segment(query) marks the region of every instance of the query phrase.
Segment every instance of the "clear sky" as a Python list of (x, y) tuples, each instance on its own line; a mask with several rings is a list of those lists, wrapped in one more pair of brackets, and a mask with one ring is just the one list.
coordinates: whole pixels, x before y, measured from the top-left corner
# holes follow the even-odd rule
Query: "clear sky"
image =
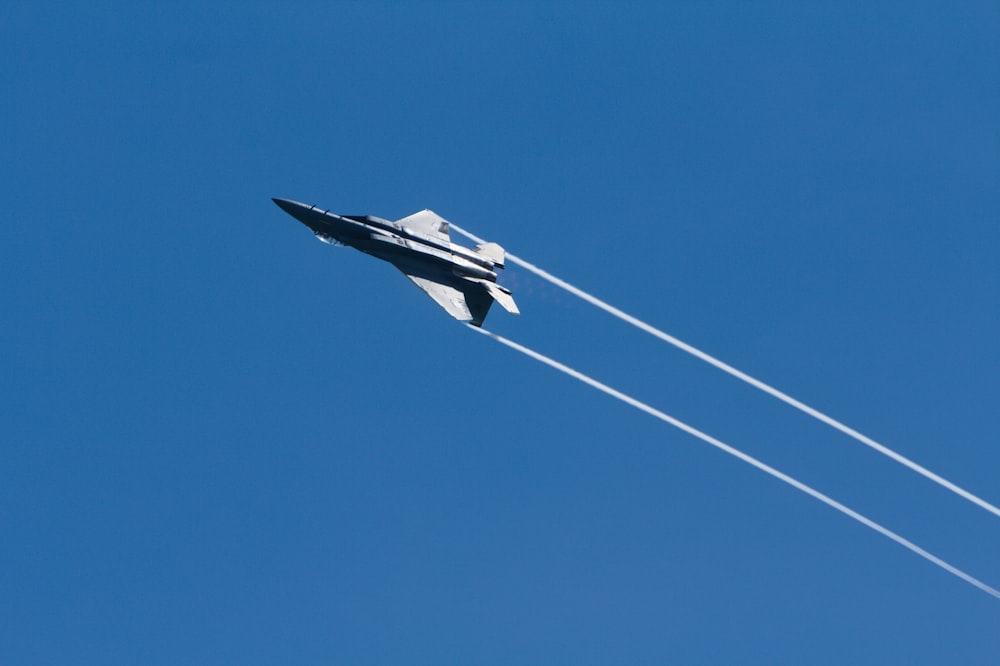
[[(393, 220), (426, 208), (848, 423), (994, 503), (1000, 502), (1000, 7), (995, 3), (391, 3), (11, 3), (0, 3), (0, 664), (548, 663), (995, 664), (1000, 648), (1000, 602), (818, 502), (678, 431), (460, 326), (385, 263), (319, 242), (269, 201), (273, 195)], [(502, 276), (523, 311), (518, 319), (495, 307), (485, 326), (584, 371), (809, 483), (994, 586), (1000, 585), (1000, 520), (875, 453), (514, 266)]]

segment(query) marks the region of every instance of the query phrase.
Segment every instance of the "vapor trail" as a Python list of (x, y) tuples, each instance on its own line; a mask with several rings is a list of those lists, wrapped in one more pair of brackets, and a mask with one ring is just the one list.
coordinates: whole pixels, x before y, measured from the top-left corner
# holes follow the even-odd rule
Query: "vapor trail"
[[(967, 500), (1000, 517), (1000, 508), (983, 499), (837, 420), (771, 386), (680, 340), (628, 314), (526, 261), (507, 253), (507, 259), (599, 308), (628, 323), (686, 352), (740, 380), (760, 390), (890, 458)], [(451, 223), (450, 228), (480, 244), (485, 241)]]
[(538, 352), (489, 331), (466, 324), (471, 329), (566, 374), (685, 432), (743, 461), (807, 494), (892, 540), (934, 564), (996, 598), (1000, 600), (1000, 591), (992, 587), (932, 554), (903, 537), (802, 482), (723, 442), (669, 415)]

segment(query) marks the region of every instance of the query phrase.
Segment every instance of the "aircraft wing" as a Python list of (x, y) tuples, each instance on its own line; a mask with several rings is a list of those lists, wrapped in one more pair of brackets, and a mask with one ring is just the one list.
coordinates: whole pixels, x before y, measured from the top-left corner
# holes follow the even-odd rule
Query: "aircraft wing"
[(397, 223), (414, 231), (422, 235), (446, 242), (450, 242), (449, 223), (432, 211), (426, 209), (419, 212), (403, 218), (397, 221)]
[(409, 274), (404, 272), (404, 275), (414, 283), (452, 316), (459, 321), (470, 322), (477, 327), (481, 325), (492, 303), (493, 299), (486, 290), (473, 283), (468, 283), (468, 288), (463, 291), (453, 286), (422, 277)]
[(473, 318), (465, 299), (465, 295), (456, 288), (425, 278), (407, 274), (406, 277), (426, 293), (452, 316), (461, 321), (471, 321)]

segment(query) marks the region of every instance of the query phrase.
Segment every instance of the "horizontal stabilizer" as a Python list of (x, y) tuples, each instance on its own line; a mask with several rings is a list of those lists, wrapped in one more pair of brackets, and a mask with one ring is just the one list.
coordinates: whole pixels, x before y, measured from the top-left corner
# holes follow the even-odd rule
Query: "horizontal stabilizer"
[(504, 268), (505, 252), (500, 245), (490, 242), (478, 244), (475, 249), (475, 252), (488, 259), (498, 266)]
[(520, 312), (512, 297), (511, 292), (505, 288), (500, 286), (492, 282), (482, 281), (491, 297), (506, 310), (510, 313), (519, 316)]

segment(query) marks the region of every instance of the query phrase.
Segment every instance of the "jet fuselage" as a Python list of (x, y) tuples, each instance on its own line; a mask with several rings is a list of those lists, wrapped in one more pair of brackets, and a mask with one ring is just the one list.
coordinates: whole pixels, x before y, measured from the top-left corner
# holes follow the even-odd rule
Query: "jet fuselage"
[(479, 242), (474, 249), (451, 243), (449, 222), (432, 211), (425, 209), (394, 222), (373, 216), (338, 215), (311, 205), (285, 199), (273, 198), (276, 204), (311, 230), (315, 236), (326, 243), (349, 246), (390, 263), (455, 319), (480, 327), (492, 304), (497, 301), (505, 310), (516, 315), (520, 312), (509, 289), (498, 284), (496, 268), (504, 268), (505, 252), (500, 245), (490, 242)]
[(495, 263), (467, 248), (420, 233), (401, 224), (373, 216), (343, 216), (306, 204), (284, 199), (273, 199), (276, 204), (313, 231), (318, 238), (328, 243), (346, 245), (395, 265), (405, 272), (439, 280), (469, 277), (497, 282), (497, 273), (492, 269)]

